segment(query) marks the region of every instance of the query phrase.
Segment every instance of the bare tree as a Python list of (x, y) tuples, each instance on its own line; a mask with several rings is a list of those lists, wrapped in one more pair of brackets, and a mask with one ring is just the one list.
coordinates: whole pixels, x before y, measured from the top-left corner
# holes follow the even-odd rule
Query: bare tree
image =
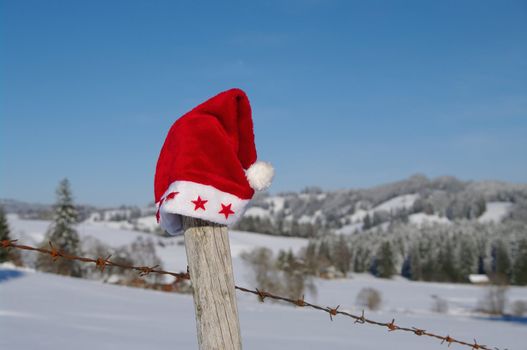
[(500, 275), (491, 276), (491, 284), (487, 288), (484, 298), (480, 302), (480, 311), (490, 314), (495, 315), (503, 315), (506, 306), (507, 300), (508, 285), (506, 283), (506, 278)]
[(356, 304), (369, 309), (370, 310), (377, 310), (381, 307), (382, 299), (381, 293), (377, 290), (371, 287), (367, 287), (360, 290), (359, 294), (357, 295)]

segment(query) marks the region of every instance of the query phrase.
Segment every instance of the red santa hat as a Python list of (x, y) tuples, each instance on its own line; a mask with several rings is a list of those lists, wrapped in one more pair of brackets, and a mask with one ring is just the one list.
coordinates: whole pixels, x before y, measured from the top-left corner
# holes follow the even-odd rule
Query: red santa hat
[(245, 93), (239, 89), (232, 89), (221, 93), (198, 106), (177, 120), (170, 129), (159, 156), (155, 176), (155, 200), (157, 207), (157, 219), (163, 229), (172, 234), (181, 233), (182, 228), (181, 215), (198, 218), (221, 224), (230, 225), (236, 222), (242, 215), (255, 190), (262, 190), (270, 185), (274, 172), (272, 166), (268, 163), (256, 161), (257, 157), (254, 141), (253, 125), (249, 101)]

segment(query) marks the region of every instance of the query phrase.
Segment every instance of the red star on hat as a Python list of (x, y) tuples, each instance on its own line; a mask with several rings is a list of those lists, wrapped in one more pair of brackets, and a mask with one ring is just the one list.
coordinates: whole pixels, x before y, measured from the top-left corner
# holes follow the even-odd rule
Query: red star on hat
[(165, 200), (170, 200), (174, 198), (175, 198), (176, 195), (180, 193), (178, 192), (173, 192), (169, 193), (166, 197)]
[(230, 216), (228, 215), (234, 214), (234, 211), (231, 210), (231, 205), (233, 204), (224, 205), (222, 202), (221, 204), (222, 208), (219, 212), (219, 213), (224, 215), (226, 219)]
[(191, 201), (195, 206), (194, 211), (198, 211), (196, 210), (201, 209), (206, 210), (204, 205), (209, 201), (207, 200), (203, 200), (199, 195), (198, 198), (195, 200)]

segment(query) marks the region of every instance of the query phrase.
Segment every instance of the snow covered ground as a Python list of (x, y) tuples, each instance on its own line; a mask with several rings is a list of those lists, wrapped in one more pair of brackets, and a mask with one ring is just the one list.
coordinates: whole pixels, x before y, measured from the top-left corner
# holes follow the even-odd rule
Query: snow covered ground
[(485, 211), (478, 219), (479, 222), (500, 222), (509, 212), (512, 208), (513, 204), (509, 202), (487, 202)]
[(406, 194), (408, 195), (403, 195), (395, 197), (382, 203), (373, 209), (374, 211), (378, 211), (382, 210), (390, 212), (390, 211), (394, 211), (402, 209), (411, 209), (415, 201), (419, 198), (419, 194)]
[(416, 213), (415, 214), (411, 214), (409, 217), (409, 222), (418, 226), (423, 226), (431, 224), (443, 224), (447, 225), (451, 223), (449, 219), (445, 217), (441, 217), (436, 214)]
[[(95, 282), (26, 271), (11, 279), (1, 278), (9, 274), (0, 268), (0, 349), (57, 349), (64, 348), (87, 349), (196, 349), (195, 329), (191, 296), (122, 287)], [(417, 327), (471, 341), (474, 337), (481, 343), (508, 349), (527, 349), (527, 326), (521, 324), (486, 320), (472, 312), (487, 291), (482, 286), (413, 282), (398, 278), (391, 280), (376, 279), (369, 275), (354, 275), (351, 279), (316, 281), (318, 292), (316, 296), (306, 295), (307, 299), (325, 306), (341, 305), (340, 309), (360, 313), (360, 307), (355, 304), (357, 295), (363, 287), (373, 287), (381, 292), (383, 301), (380, 311), (366, 313), (373, 319), (388, 321), (395, 317), (397, 324)], [(244, 349), (384, 349), (388, 348), (425, 349), (444, 348), (438, 341), (395, 332), (389, 333), (379, 327), (355, 324), (349, 319), (337, 316), (332, 323), (327, 315), (316, 311), (268, 302), (261, 304), (253, 296), (237, 292)], [(306, 240), (231, 231), (230, 236), (236, 283), (242, 286), (255, 287), (250, 274), (239, 257), (242, 251), (261, 246), (277, 251), (281, 249), (298, 250), (306, 244)], [(113, 246), (130, 243), (138, 236), (152, 237), (144, 233), (122, 230), (92, 223), (80, 224), (78, 229), (82, 237), (93, 236)], [(157, 251), (167, 269), (179, 271), (186, 266), (185, 246), (178, 244), (181, 238), (155, 238), (163, 242), (163, 246), (156, 246)], [(8, 218), (14, 237), (31, 244), (41, 240), (49, 222), (21, 220), (11, 214)], [(447, 301), (449, 309), (448, 314), (438, 314), (431, 311), (434, 295)], [(508, 301), (527, 300), (527, 288), (514, 287), (509, 290)]]
[[(59, 349), (192, 349), (196, 347), (193, 305), (191, 296), (114, 286), (96, 282), (39, 273), (25, 272), (19, 277), (0, 281), (0, 348), (13, 350), (24, 349), (54, 350)], [(421, 349), (444, 349), (438, 341), (397, 332), (389, 333), (380, 327), (354, 324), (351, 319), (336, 316), (332, 323), (325, 313), (267, 302), (261, 304), (253, 297), (237, 292), (244, 349), (384, 349), (388, 348)], [(467, 316), (435, 314), (425, 310), (428, 296), (433, 293), (445, 296), (460, 303), (471, 302), (479, 294), (478, 287), (413, 283), (402, 281), (383, 281), (359, 277), (354, 281), (326, 281), (318, 283), (320, 294), (317, 301), (324, 305), (334, 306), (339, 303), (341, 308), (359, 312), (353, 305), (354, 295), (364, 285), (381, 289), (386, 302), (381, 312), (366, 312), (370, 318), (387, 321), (394, 317), (398, 324), (418, 327), (468, 340), (476, 338), (478, 342), (509, 349), (527, 349), (527, 329), (525, 325), (479, 319)], [(526, 298), (526, 290), (517, 289), (512, 294)]]

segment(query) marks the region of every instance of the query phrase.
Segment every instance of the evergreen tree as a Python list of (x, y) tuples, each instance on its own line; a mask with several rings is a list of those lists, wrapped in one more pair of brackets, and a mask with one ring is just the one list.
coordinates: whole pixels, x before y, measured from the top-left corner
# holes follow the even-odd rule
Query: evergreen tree
[(367, 230), (371, 228), (372, 226), (372, 221), (369, 214), (366, 214), (364, 218), (363, 219), (363, 224), (362, 228), (363, 230)]
[(437, 266), (438, 266), (437, 261), (437, 254), (435, 254), (432, 248), (432, 241), (424, 237), (419, 244), (419, 248), (421, 259), (421, 274), (422, 280), (427, 281), (431, 281), (435, 280), (436, 276)]
[(352, 258), (353, 256), (352, 263), (352, 271), (357, 272), (361, 272), (361, 264), (359, 260), (360, 252), (360, 245), (359, 248), (353, 247), (352, 248)]
[(474, 218), (480, 217), (486, 210), (486, 202), (484, 198), (483, 197), (479, 197), (476, 201), (474, 205), (475, 207), (473, 215)]
[(420, 195), (414, 202), (412, 206), (412, 213), (419, 213), (424, 211), (424, 208), (425, 204), (422, 197)]
[(345, 275), (349, 272), (350, 268), (351, 256), (351, 252), (345, 239), (343, 235), (340, 236), (334, 249), (334, 256), (335, 264), (336, 268), (340, 271)]
[(393, 250), (390, 241), (386, 241), (381, 244), (377, 253), (376, 262), (376, 268), (377, 276), (383, 278), (389, 278), (395, 274), (395, 258)]
[(382, 212), (376, 211), (373, 214), (373, 216), (371, 222), (371, 227), (379, 225), (385, 221), (381, 213)]
[(473, 241), (469, 238), (463, 238), (460, 243), (460, 248), (458, 251), (458, 261), (459, 265), (458, 270), (460, 275), (460, 279), (464, 281), (468, 281), (468, 276), (473, 273), (476, 269), (477, 263), (477, 253), (475, 245)]
[(445, 244), (441, 247), (438, 259), (439, 266), (436, 272), (439, 281), (450, 282), (457, 282), (459, 279), (459, 273), (456, 267), (456, 262), (454, 254), (453, 246), (447, 237)]
[(420, 250), (418, 242), (412, 246), (412, 249), (409, 257), (410, 263), (410, 276), (412, 280), (422, 280), (423, 278), (422, 267)]
[(401, 269), (401, 276), (407, 278), (407, 279), (411, 279), (412, 277), (411, 264), (412, 260), (410, 255), (404, 259)]
[(379, 276), (378, 264), (378, 260), (377, 256), (373, 256), (375, 257), (372, 257), (369, 267), (369, 273), (375, 276)]
[(508, 281), (510, 279), (512, 266), (507, 247), (503, 240), (498, 240), (493, 248), (492, 254), (493, 258), (493, 272), (500, 276)]
[[(5, 214), (3, 207), (0, 207), (0, 241), (7, 240), (11, 240), (9, 227)], [(0, 263), (4, 262), (8, 260), (9, 260), (9, 251), (6, 249), (0, 249)]]
[(318, 271), (318, 260), (316, 254), (316, 246), (315, 242), (310, 240), (308, 244), (303, 253), (303, 258), (305, 262), (307, 273), (313, 275), (317, 275)]
[(369, 261), (369, 252), (368, 250), (363, 248), (361, 244), (359, 246), (355, 248), (353, 255), (354, 256), (354, 260), (353, 267), (355, 272), (360, 272), (358, 273), (364, 272), (367, 270)]
[[(52, 243), (57, 250), (76, 255), (79, 254), (79, 237), (74, 227), (77, 220), (77, 211), (73, 203), (69, 180), (63, 179), (59, 184), (56, 192), (57, 196), (57, 200), (54, 212), (54, 220), (47, 232), (43, 245), (48, 246), (48, 241)], [(54, 262), (49, 256), (41, 255), (37, 261), (37, 268), (43, 271), (70, 276), (80, 277), (81, 270), (78, 262), (59, 258)]]
[(477, 272), (479, 274), (486, 274), (485, 263), (485, 259), (484, 255), (480, 255), (482, 254), (478, 255)]
[(518, 248), (517, 252), (512, 270), (513, 271), (512, 276), (513, 283), (517, 285), (527, 285), (527, 239), (523, 238), (525, 239), (520, 240), (518, 244)]

